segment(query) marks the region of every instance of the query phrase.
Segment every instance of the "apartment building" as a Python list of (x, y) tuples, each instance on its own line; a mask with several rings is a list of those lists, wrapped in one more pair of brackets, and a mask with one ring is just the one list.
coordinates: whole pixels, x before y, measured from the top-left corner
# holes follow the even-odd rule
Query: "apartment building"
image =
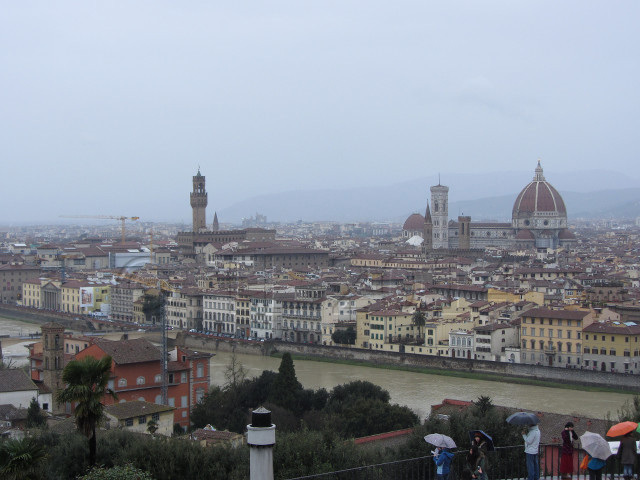
[(320, 343), (322, 336), (322, 318), (321, 316), (322, 306), (326, 293), (326, 288), (320, 284), (296, 286), (294, 293), (277, 294), (275, 298), (282, 303), (282, 338), (289, 341), (307, 343)]
[(595, 317), (594, 312), (583, 310), (556, 310), (540, 307), (525, 311), (521, 317), (520, 337), (521, 347), (521, 363), (538, 364), (552, 366), (580, 366), (582, 362), (582, 345), (583, 341), (582, 334), (584, 328), (593, 323)]
[(323, 345), (333, 345), (332, 335), (336, 327), (342, 324), (350, 323), (354, 324), (357, 320), (357, 310), (376, 301), (372, 297), (349, 294), (351, 295), (328, 295), (326, 299), (322, 302), (321, 311), (322, 325), (321, 323), (322, 334), (321, 341)]
[(138, 283), (125, 280), (116, 285), (112, 285), (110, 289), (110, 297), (111, 301), (110, 318), (114, 320), (130, 322), (134, 321), (134, 302), (140, 298), (145, 293), (145, 287)]
[(519, 345), (519, 335), (518, 328), (509, 323), (489, 323), (481, 326), (478, 326), (473, 329), (474, 337), (474, 350), (472, 358), (480, 360), (495, 361), (503, 361), (508, 348), (517, 348)]
[(40, 268), (32, 265), (16, 264), (8, 264), (0, 264), (0, 303), (15, 304), (22, 300), (22, 283), (40, 274)]
[[(113, 341), (100, 339), (93, 344), (78, 353), (75, 359), (80, 359), (90, 356), (99, 359), (107, 355), (112, 357), (112, 375), (108, 386), (116, 392), (119, 402), (127, 402), (137, 400), (162, 404), (162, 376), (161, 351), (145, 339)], [(186, 429), (190, 426), (190, 410), (209, 389), (210, 381), (209, 361), (211, 354), (176, 348), (170, 354), (170, 360), (168, 364), (168, 405), (174, 408), (174, 422)], [(104, 400), (107, 405), (115, 403), (112, 397), (107, 396)]]
[(609, 372), (640, 373), (640, 325), (633, 322), (624, 323), (616, 321), (607, 321), (603, 322), (595, 322), (583, 328), (583, 368)]
[(211, 291), (203, 294), (203, 326), (204, 330), (216, 333), (221, 333), (236, 334), (236, 293), (229, 291)]
[(278, 329), (278, 325), (282, 323), (282, 303), (270, 292), (250, 292), (250, 321), (251, 337), (259, 339), (273, 339)]

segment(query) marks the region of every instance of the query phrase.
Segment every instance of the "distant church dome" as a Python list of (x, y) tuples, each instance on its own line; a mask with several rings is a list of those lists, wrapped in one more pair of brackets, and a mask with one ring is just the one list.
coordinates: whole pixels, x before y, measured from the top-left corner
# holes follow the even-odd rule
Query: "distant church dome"
[(554, 213), (562, 215), (566, 215), (566, 208), (563, 199), (556, 189), (545, 179), (542, 168), (539, 160), (533, 181), (528, 184), (521, 192), (516, 199), (513, 209), (513, 216), (530, 214), (538, 212)]
[(542, 168), (539, 160), (533, 180), (522, 190), (515, 200), (512, 213), (513, 227), (520, 228), (553, 229), (566, 228), (567, 212), (563, 199), (557, 190), (545, 179)]
[(420, 214), (414, 213), (407, 218), (403, 226), (403, 231), (422, 231), (425, 221), (424, 217)]

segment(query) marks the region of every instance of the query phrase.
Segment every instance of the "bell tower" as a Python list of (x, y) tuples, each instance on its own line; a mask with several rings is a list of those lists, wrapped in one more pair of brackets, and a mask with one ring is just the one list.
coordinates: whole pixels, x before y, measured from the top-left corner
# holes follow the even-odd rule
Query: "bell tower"
[(439, 184), (430, 188), (431, 192), (432, 221), (433, 223), (433, 240), (432, 249), (448, 249), (448, 195), (449, 187)]
[(425, 256), (429, 254), (433, 247), (433, 224), (430, 209), (428, 201), (425, 214), (425, 220), (423, 228), (423, 240), (422, 249)]
[(471, 235), (470, 230), (471, 216), (458, 216), (458, 233), (459, 249), (464, 250), (469, 250), (471, 247), (470, 237)]
[(56, 393), (64, 387), (62, 380), (62, 374), (64, 367), (64, 326), (54, 322), (50, 322), (41, 326), (42, 335), (43, 357), (43, 363), (42, 380), (53, 391), (53, 404), (50, 411), (55, 414), (65, 412), (65, 404), (59, 405), (56, 399)]
[(193, 177), (193, 190), (190, 195), (190, 202), (193, 214), (193, 232), (197, 233), (206, 230), (206, 209), (208, 202), (208, 196), (205, 187), (205, 177), (201, 175), (199, 168), (197, 174), (197, 175)]

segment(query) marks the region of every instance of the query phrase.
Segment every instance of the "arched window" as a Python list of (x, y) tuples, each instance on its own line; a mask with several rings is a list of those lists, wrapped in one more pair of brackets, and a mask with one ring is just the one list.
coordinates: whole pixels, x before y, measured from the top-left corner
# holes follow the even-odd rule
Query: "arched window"
[(127, 386), (127, 382), (126, 378), (120, 378), (118, 381), (118, 386), (121, 387), (125, 387)]
[(138, 378), (137, 376), (136, 383), (138, 385), (144, 385), (145, 383), (145, 377), (143, 376), (139, 376)]

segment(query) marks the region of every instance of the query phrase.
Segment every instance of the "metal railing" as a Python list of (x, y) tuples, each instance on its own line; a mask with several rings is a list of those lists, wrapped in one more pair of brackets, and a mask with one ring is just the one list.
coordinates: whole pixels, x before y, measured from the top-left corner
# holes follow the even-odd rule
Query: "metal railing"
[[(436, 480), (436, 466), (432, 456), (421, 457), (353, 468), (331, 472), (291, 478), (290, 480)], [(526, 459), (523, 446), (509, 446), (507, 447), (497, 447), (495, 451), (487, 452), (486, 469), (489, 480), (527, 480)], [(539, 451), (540, 479), (559, 480), (563, 477), (560, 472), (561, 445), (557, 444), (540, 445)], [(466, 461), (467, 450), (457, 450), (453, 459), (448, 480), (471, 480), (470, 471)], [(602, 480), (615, 480), (622, 479), (622, 466), (616, 456), (612, 456), (607, 460), (606, 465), (602, 470)], [(573, 469), (572, 480), (589, 480), (589, 470), (580, 470), (579, 465), (585, 455), (585, 451), (575, 448), (573, 458)]]

